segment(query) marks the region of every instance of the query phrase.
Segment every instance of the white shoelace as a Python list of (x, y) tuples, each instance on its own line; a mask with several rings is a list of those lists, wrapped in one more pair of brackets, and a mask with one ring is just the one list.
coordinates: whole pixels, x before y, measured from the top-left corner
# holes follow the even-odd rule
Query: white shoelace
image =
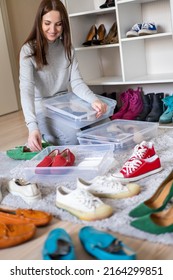
[(124, 165), (121, 170), (122, 172), (127, 174), (128, 175), (132, 173), (140, 167), (141, 164), (142, 166), (142, 161), (139, 159), (135, 159), (131, 161), (127, 161)]
[(101, 200), (96, 197), (93, 196), (93, 195), (86, 191), (81, 189), (78, 189), (78, 192), (76, 196), (77, 200), (87, 208), (90, 210), (95, 210), (97, 207), (98, 206), (102, 203)]
[(148, 149), (148, 147), (143, 145), (136, 145), (134, 149), (134, 151), (131, 157), (129, 158), (131, 159), (136, 158), (140, 158), (140, 159), (144, 158), (145, 155)]

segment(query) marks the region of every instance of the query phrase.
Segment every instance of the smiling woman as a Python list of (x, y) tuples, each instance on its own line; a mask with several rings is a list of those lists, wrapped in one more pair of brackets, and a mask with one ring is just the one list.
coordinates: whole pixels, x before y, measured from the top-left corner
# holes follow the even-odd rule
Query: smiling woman
[(92, 108), (95, 110), (97, 119), (107, 112), (107, 105), (96, 96), (83, 81), (78, 68), (78, 64), (73, 46), (72, 47), (69, 22), (67, 12), (63, 3), (59, 0), (42, 0), (38, 9), (33, 27), (31, 32), (21, 49), (20, 56), (20, 91), (22, 108), (24, 113), (26, 124), (29, 130), (28, 145), (32, 151), (36, 151), (41, 150), (41, 142), (43, 133), (46, 141), (56, 145), (65, 145), (78, 144), (77, 137), (78, 130), (73, 129), (68, 122), (58, 121), (55, 129), (53, 121), (44, 115), (42, 101), (46, 98), (50, 98), (60, 93), (61, 94), (67, 92), (70, 87), (72, 92), (84, 100), (91, 104)]
[(57, 11), (50, 11), (42, 17), (42, 27), (43, 33), (45, 37), (49, 42), (53, 42), (62, 35), (63, 29), (62, 25), (61, 16), (59, 12)]

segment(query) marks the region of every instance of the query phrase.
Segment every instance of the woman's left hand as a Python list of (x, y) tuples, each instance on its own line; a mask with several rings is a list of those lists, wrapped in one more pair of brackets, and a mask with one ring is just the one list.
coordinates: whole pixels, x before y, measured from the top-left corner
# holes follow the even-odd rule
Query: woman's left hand
[(107, 104), (98, 99), (99, 100), (94, 101), (91, 105), (93, 109), (97, 111), (96, 116), (96, 118), (98, 118), (102, 116), (102, 115), (106, 113), (107, 109)]

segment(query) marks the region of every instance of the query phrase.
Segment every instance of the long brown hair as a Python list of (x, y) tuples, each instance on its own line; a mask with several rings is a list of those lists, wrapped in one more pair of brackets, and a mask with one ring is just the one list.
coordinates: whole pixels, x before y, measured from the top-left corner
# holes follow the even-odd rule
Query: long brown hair
[(36, 15), (34, 24), (30, 34), (24, 43), (24, 44), (29, 43), (29, 44), (31, 48), (32, 52), (30, 56), (34, 56), (37, 66), (38, 69), (41, 69), (43, 66), (48, 64), (46, 57), (46, 52), (48, 47), (48, 43), (42, 32), (42, 17), (47, 13), (53, 10), (55, 11), (59, 11), (60, 12), (63, 29), (63, 32), (61, 37), (65, 50), (65, 52), (70, 63), (71, 64), (72, 57), (71, 52), (71, 45), (72, 47), (71, 41), (70, 28), (68, 16), (66, 9), (62, 2), (59, 0), (42, 0), (38, 8)]

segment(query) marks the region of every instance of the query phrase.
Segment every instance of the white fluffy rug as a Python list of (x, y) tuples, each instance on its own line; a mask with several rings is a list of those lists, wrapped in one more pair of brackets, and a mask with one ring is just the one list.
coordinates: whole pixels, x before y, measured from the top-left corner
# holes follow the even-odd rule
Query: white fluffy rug
[[(32, 205), (32, 209), (41, 209), (50, 212), (57, 217), (64, 220), (85, 225), (89, 225), (118, 232), (126, 235), (155, 242), (167, 244), (173, 244), (173, 233), (158, 235), (149, 234), (136, 229), (130, 226), (131, 219), (128, 215), (129, 211), (145, 200), (151, 197), (151, 196), (173, 168), (173, 129), (162, 129), (164, 128), (158, 130), (158, 136), (151, 141), (154, 143), (155, 149), (161, 160), (163, 170), (155, 175), (150, 176), (137, 182), (141, 185), (141, 193), (134, 197), (120, 200), (104, 199), (105, 202), (113, 207), (114, 213), (111, 217), (100, 221), (90, 222), (85, 222), (78, 219), (69, 213), (61, 209), (59, 209), (55, 206), (56, 192), (56, 188), (59, 184), (54, 185), (48, 184), (38, 184), (42, 194), (42, 199)], [(8, 193), (5, 186), (10, 178), (13, 178), (20, 174), (24, 161), (16, 161), (8, 158), (4, 153), (0, 153), (0, 179), (2, 186), (3, 199), (1, 204), (16, 208), (29, 208), (29, 206), (19, 197), (14, 196)], [(128, 152), (116, 154), (115, 157), (118, 163), (116, 167), (119, 169), (132, 152), (130, 149)], [(70, 188), (75, 188), (75, 181), (67, 181), (62, 183)]]

